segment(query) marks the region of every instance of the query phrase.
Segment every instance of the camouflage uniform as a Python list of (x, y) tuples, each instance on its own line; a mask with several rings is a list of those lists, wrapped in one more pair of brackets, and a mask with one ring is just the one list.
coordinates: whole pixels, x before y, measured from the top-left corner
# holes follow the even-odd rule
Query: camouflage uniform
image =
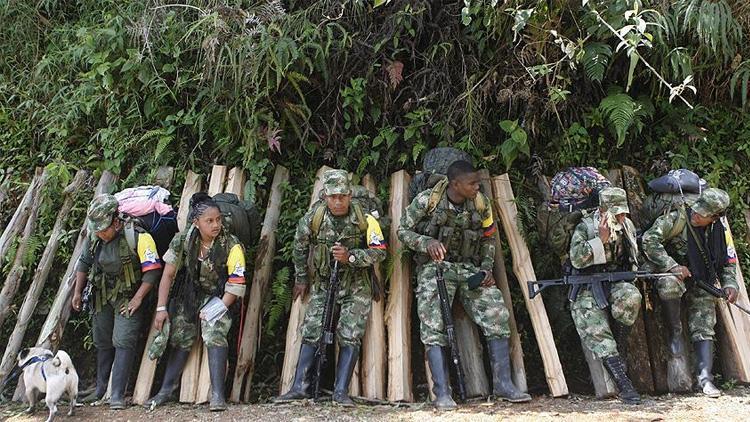
[[(609, 242), (603, 244), (599, 236), (598, 228), (601, 218), (629, 212), (625, 191), (619, 188), (606, 188), (600, 192), (600, 205), (608, 211), (602, 213), (598, 210), (587, 216), (576, 226), (571, 240), (570, 253), (571, 263), (578, 273), (634, 270), (637, 265), (637, 245), (635, 241), (635, 227), (630, 219), (626, 218), (623, 225), (614, 230)], [(571, 314), (583, 345), (593, 353), (597, 358), (602, 359), (618, 354), (617, 345), (610, 326), (607, 313), (598, 307), (591, 291), (587, 289), (579, 292), (576, 299), (571, 305)], [(621, 324), (629, 327), (633, 325), (638, 314), (642, 297), (638, 289), (630, 282), (610, 283), (609, 301), (612, 317)]]
[[(175, 236), (170, 244), (169, 250), (165, 253), (164, 261), (175, 266), (178, 272), (185, 266), (185, 277), (191, 276), (196, 283), (197, 291), (195, 297), (197, 309), (201, 308), (214, 296), (222, 297), (223, 291), (241, 298), (245, 295), (245, 251), (240, 241), (234, 236), (222, 230), (215, 240), (206, 257), (198, 263), (192, 260), (199, 260), (194, 252), (200, 247), (200, 237), (196, 227), (191, 225), (188, 229)], [(175, 303), (175, 311), (171, 316), (171, 330), (170, 343), (173, 347), (189, 350), (198, 334), (198, 315), (189, 315), (182, 303)], [(205, 347), (228, 347), (227, 335), (231, 326), (231, 316), (228, 312), (212, 324), (200, 319), (200, 331)], [(187, 274), (197, 263), (199, 267), (198, 274)], [(225, 278), (226, 282), (222, 293), (220, 286)], [(222, 265), (223, 260), (227, 261)]]
[[(642, 245), (644, 253), (648, 259), (648, 266), (659, 272), (667, 272), (679, 265), (687, 266), (689, 214), (684, 210), (676, 210), (658, 218), (651, 227), (643, 235)], [(716, 320), (715, 298), (695, 285), (686, 290), (685, 284), (676, 277), (663, 277), (657, 281), (657, 289), (661, 300), (678, 300), (687, 291), (689, 300), (688, 319), (690, 338), (694, 341), (714, 340), (714, 327)], [(729, 204), (729, 198), (725, 191), (713, 188), (705, 190), (695, 204), (690, 207), (692, 211), (706, 217), (724, 212)], [(732, 242), (727, 242), (727, 251), (728, 259), (719, 275), (722, 287), (738, 288), (736, 280), (736, 255)], [(725, 220), (721, 220), (725, 227)]]
[[(355, 261), (345, 264), (339, 263), (340, 290), (337, 294), (337, 302), (340, 306), (340, 315), (337, 330), (337, 335), (340, 345), (359, 346), (361, 338), (364, 334), (367, 317), (370, 311), (372, 298), (371, 281), (371, 269), (374, 264), (383, 261), (386, 256), (386, 245), (378, 222), (371, 214), (365, 214), (367, 225), (366, 234), (362, 232), (354, 206), (350, 206), (348, 216), (336, 217), (326, 208), (316, 236), (311, 226), (316, 207), (307, 212), (299, 221), (295, 236), (293, 255), (297, 284), (306, 284), (313, 281), (311, 297), (301, 329), (303, 342), (311, 344), (318, 340), (322, 332), (322, 318), (327, 292), (327, 284), (333, 264), (331, 250), (335, 243), (339, 242), (348, 249)], [(324, 187), (326, 195), (350, 193), (350, 189), (347, 172), (340, 170), (329, 170), (324, 175)], [(308, 275), (308, 263), (312, 272)], [(326, 206), (323, 202), (319, 206)]]
[[(510, 337), (509, 313), (504, 304), (501, 292), (494, 286), (469, 290), (466, 279), (480, 271), (492, 272), (495, 249), (493, 235), (496, 229), (489, 200), (480, 192), (478, 200), (467, 200), (460, 207), (447, 201), (447, 188), (442, 194), (434, 210), (429, 212), (432, 190), (421, 192), (412, 202), (402, 216), (398, 232), (399, 239), (417, 254), (417, 287), (416, 292), (420, 322), (420, 336), (424, 345), (448, 346), (439, 304), (436, 276), (436, 264), (427, 258), (427, 245), (436, 238), (446, 246), (447, 255), (441, 264), (450, 302), (457, 291), (466, 311), (483, 332), (488, 340)], [(477, 204), (487, 204), (478, 210)]]

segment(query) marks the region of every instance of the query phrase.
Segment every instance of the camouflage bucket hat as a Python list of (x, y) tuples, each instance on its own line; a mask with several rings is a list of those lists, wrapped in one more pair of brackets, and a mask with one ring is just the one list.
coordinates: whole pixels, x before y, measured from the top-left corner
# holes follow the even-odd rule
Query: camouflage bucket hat
[(112, 224), (114, 214), (118, 208), (118, 201), (112, 194), (102, 194), (93, 199), (87, 211), (87, 222), (89, 231), (92, 235), (95, 233), (108, 228)]
[(602, 189), (599, 194), (600, 202), (600, 206), (604, 207), (613, 214), (616, 215), (624, 213), (629, 213), (629, 209), (627, 201), (627, 197), (626, 193), (623, 189), (615, 187), (607, 187), (609, 188)]
[(156, 332), (153, 340), (148, 350), (148, 356), (150, 360), (155, 360), (160, 358), (164, 353), (166, 349), (168, 343), (170, 332), (170, 325), (169, 320), (165, 321), (161, 331)]
[(704, 217), (720, 216), (724, 213), (730, 204), (730, 200), (728, 194), (723, 190), (715, 188), (709, 188), (704, 190), (696, 202), (691, 206), (692, 210)]
[(323, 178), (324, 191), (325, 195), (345, 194), (350, 194), (351, 192), (348, 174), (345, 170), (332, 169), (334, 170), (329, 170), (324, 173)]

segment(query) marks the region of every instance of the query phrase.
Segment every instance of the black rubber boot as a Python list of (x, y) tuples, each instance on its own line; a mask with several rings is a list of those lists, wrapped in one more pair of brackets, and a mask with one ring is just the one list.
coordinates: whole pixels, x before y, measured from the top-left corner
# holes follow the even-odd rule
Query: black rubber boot
[(209, 406), (209, 411), (223, 411), (227, 409), (225, 397), (225, 384), (226, 370), (228, 351), (228, 347), (207, 347), (209, 370), (211, 385), (211, 396)]
[(717, 398), (721, 396), (721, 392), (713, 383), (712, 369), (714, 356), (713, 343), (711, 340), (693, 341), (695, 354), (697, 371), (697, 378), (698, 384), (702, 392), (707, 396), (713, 398)]
[(176, 348), (170, 354), (161, 388), (157, 394), (148, 400), (146, 406), (152, 409), (165, 403), (176, 400), (174, 394), (177, 388), (179, 380), (191, 350)]
[(668, 300), (663, 300), (662, 302), (669, 326), (670, 332), (670, 341), (669, 345), (670, 353), (674, 356), (684, 356), (686, 348), (685, 340), (683, 334), (683, 329), (681, 315), (681, 299), (672, 299)]
[(614, 338), (620, 355), (625, 363), (627, 363), (627, 361), (629, 350), (629, 337), (632, 327), (633, 326), (625, 325), (616, 320), (614, 320), (612, 324), (611, 323)]
[(97, 349), (97, 361), (96, 384), (95, 391), (83, 398), (82, 402), (87, 403), (94, 402), (102, 399), (106, 393), (108, 386), (116, 349), (112, 348), (109, 349)]
[(347, 407), (353, 407), (355, 404), (348, 394), (350, 382), (352, 377), (353, 371), (358, 359), (360, 350), (359, 347), (347, 346), (342, 346), (339, 351), (333, 397), (333, 401), (338, 404)]
[(490, 358), (491, 368), (493, 383), (493, 394), (499, 399), (509, 401), (513, 403), (526, 402), (531, 400), (531, 396), (517, 389), (511, 378), (511, 372), (509, 346), (509, 339), (507, 338), (489, 340), (487, 344)]
[(121, 410), (126, 408), (125, 393), (128, 383), (129, 376), (135, 357), (135, 350), (131, 349), (116, 348), (114, 362), (112, 368), (112, 382), (110, 404), (110, 410)]
[(641, 399), (631, 382), (626, 373), (623, 359), (618, 355), (608, 357), (603, 360), (604, 365), (612, 376), (619, 391), (619, 397), (625, 404), (641, 404)]
[(436, 398), (432, 403), (438, 410), (452, 410), (458, 408), (451, 396), (451, 390), (450, 386), (449, 373), (446, 360), (441, 346), (433, 345), (435, 346), (426, 346), (426, 352), (433, 382), (433, 392)]
[(286, 393), (271, 400), (276, 403), (284, 403), (298, 400), (307, 399), (312, 397), (308, 390), (311, 383), (311, 372), (315, 357), (317, 347), (303, 342), (300, 348), (299, 358), (296, 369), (294, 381), (290, 390)]

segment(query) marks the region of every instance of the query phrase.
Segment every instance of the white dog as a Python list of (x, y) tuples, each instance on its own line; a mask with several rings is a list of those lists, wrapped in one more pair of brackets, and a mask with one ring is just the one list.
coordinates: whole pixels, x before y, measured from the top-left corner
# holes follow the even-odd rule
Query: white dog
[(48, 349), (33, 347), (24, 349), (18, 355), (18, 366), (22, 369), (26, 395), (29, 405), (27, 412), (33, 412), (39, 393), (46, 393), (45, 401), (50, 412), (47, 422), (51, 422), (57, 411), (57, 401), (66, 393), (70, 403), (69, 416), (73, 415), (78, 393), (78, 376), (69, 355), (61, 350), (54, 354)]

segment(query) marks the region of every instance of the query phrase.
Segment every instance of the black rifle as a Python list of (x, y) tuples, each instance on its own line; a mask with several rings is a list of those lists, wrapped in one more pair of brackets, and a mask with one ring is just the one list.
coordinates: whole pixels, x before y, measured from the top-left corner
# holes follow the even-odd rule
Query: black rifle
[(572, 286), (568, 298), (571, 302), (575, 300), (581, 288), (588, 285), (599, 308), (604, 309), (609, 306), (607, 295), (604, 290), (603, 283), (608, 283), (634, 280), (637, 278), (656, 278), (675, 275), (672, 273), (650, 273), (646, 271), (622, 271), (620, 272), (609, 272), (586, 274), (567, 275), (559, 279), (527, 281), (529, 295), (529, 299), (532, 299), (544, 289), (551, 286)]
[(339, 290), (338, 261), (334, 259), (334, 264), (332, 269), (327, 288), (327, 292), (322, 321), (322, 333), (319, 340), (315, 356), (316, 362), (316, 367), (314, 393), (314, 398), (317, 400), (320, 394), (320, 384), (322, 373), (326, 359), (328, 345), (333, 344), (335, 327), (334, 326), (333, 316), (335, 308), (337, 294)]
[(449, 299), (441, 265), (437, 262), (436, 271), (437, 285), (441, 312), (451, 353), (452, 360), (456, 369), (459, 396), (462, 401), (466, 401), (466, 390), (463, 370), (455, 332), (454, 322), (452, 316), (452, 308)]

